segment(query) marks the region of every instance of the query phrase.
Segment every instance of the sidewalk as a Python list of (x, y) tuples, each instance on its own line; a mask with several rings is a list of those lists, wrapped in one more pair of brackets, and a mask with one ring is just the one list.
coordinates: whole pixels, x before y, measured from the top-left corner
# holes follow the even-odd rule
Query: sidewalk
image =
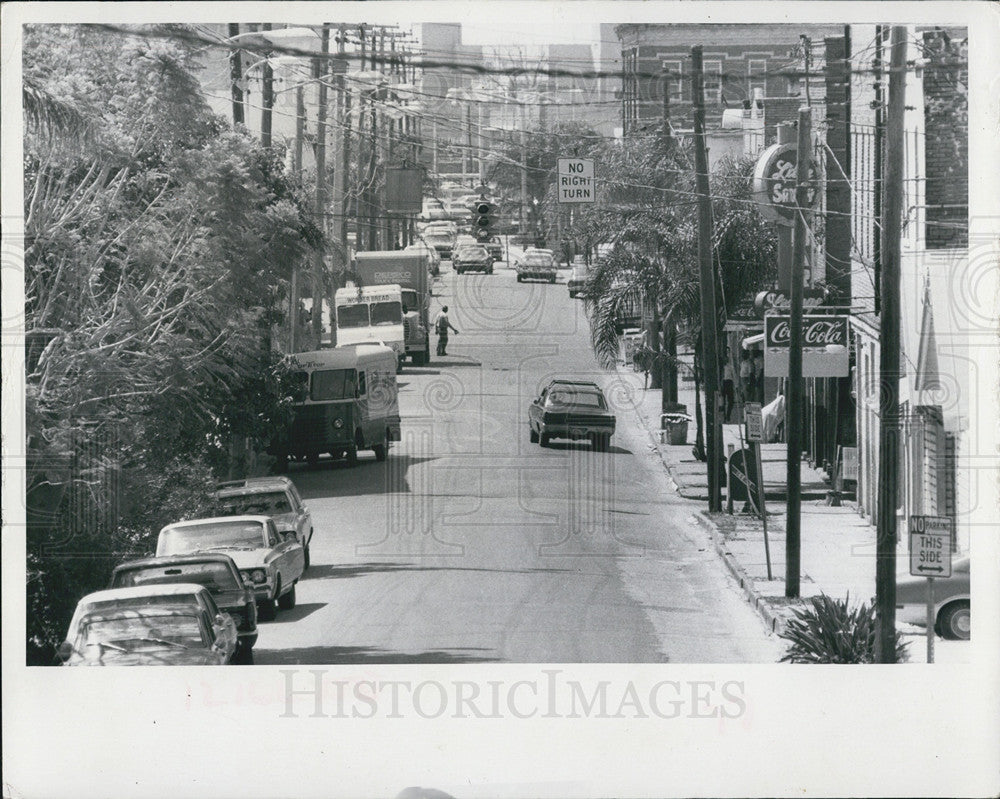
[[(696, 432), (695, 422), (689, 424), (686, 445), (663, 444), (660, 440), (661, 391), (643, 389), (643, 375), (622, 364), (618, 368), (618, 377), (630, 387), (639, 421), (648, 434), (680, 495), (694, 502), (694, 516), (711, 533), (717, 551), (750, 602), (772, 631), (780, 632), (796, 607), (804, 607), (808, 598), (821, 594), (841, 598), (849, 595), (851, 602), (870, 602), (875, 594), (875, 529), (858, 514), (855, 503), (845, 500), (839, 508), (825, 504), (828, 484), (823, 474), (801, 461), (800, 599), (785, 598), (786, 445), (782, 444), (761, 444), (761, 453), (772, 579), (768, 580), (763, 524), (758, 516), (742, 513), (743, 500), (733, 501), (733, 515), (726, 513), (727, 487), (722, 488), (722, 514), (708, 513), (707, 466), (692, 455)], [(907, 629), (911, 662), (921, 662), (924, 657), (924, 630)], [(689, 415), (694, 417), (695, 400), (693, 382), (680, 381), (677, 401), (687, 406)], [(723, 451), (728, 453), (728, 445), (741, 449), (740, 424), (723, 424)], [(897, 554), (900, 563), (907, 563), (906, 543), (902, 536)]]

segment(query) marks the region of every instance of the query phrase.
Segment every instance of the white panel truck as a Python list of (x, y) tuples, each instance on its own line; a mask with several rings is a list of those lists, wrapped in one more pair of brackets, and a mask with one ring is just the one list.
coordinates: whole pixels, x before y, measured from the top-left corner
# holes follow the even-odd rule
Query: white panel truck
[(336, 342), (338, 347), (359, 344), (381, 343), (393, 350), (397, 358), (397, 372), (401, 367), (405, 355), (404, 330), (402, 311), (402, 290), (398, 284), (359, 287), (354, 286), (339, 289), (335, 295)]
[(429, 346), (430, 266), (428, 257), (421, 252), (385, 251), (358, 252), (355, 257), (354, 271), (362, 286), (369, 287), (398, 283), (402, 292), (403, 319), (405, 338), (405, 351), (414, 366), (423, 366), (429, 362)]

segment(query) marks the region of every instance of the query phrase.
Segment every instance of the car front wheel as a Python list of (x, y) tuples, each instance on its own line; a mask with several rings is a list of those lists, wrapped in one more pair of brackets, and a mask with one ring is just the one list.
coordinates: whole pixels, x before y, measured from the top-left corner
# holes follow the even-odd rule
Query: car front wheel
[(541, 447), (546, 447), (549, 445), (551, 437), (549, 434), (543, 432), (539, 434), (539, 443)]
[(538, 433), (529, 425), (529, 437), (530, 443), (538, 443), (539, 439)]
[(965, 601), (951, 603), (943, 608), (938, 617), (938, 627), (942, 637), (951, 640), (969, 640), (971, 630), (971, 618), (970, 603)]
[(278, 606), (281, 610), (286, 611), (293, 609), (296, 604), (296, 587), (294, 584), (289, 591), (279, 597), (278, 602)]

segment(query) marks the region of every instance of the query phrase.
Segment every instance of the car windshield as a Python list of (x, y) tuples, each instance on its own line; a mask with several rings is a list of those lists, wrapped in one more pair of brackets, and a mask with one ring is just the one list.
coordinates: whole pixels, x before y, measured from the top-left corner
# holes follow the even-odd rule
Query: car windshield
[(259, 522), (239, 521), (219, 521), (210, 523), (170, 528), (161, 532), (156, 555), (183, 554), (206, 550), (245, 549), (264, 548), (264, 534), (263, 527)]
[(565, 391), (553, 391), (549, 394), (547, 404), (550, 405), (573, 406), (605, 409), (605, 402), (601, 395), (591, 392)]
[(353, 399), (356, 395), (356, 371), (352, 369), (336, 369), (334, 370), (317, 370), (312, 373), (310, 396), (311, 401), (327, 401), (347, 399)]
[(468, 246), (460, 249), (459, 254), (464, 257), (474, 258), (475, 257), (485, 257), (487, 253), (484, 248), (477, 246)]
[(149, 566), (120, 570), (115, 573), (112, 583), (113, 588), (179, 583), (194, 583), (203, 586), (214, 594), (224, 591), (231, 591), (241, 588), (241, 584), (227, 563), (213, 562), (176, 563), (157, 567)]
[(220, 497), (217, 502), (221, 511), (220, 515), (271, 515), (288, 513), (292, 511), (292, 507), (284, 491), (273, 491)]
[(397, 301), (373, 302), (371, 308), (371, 323), (373, 326), (402, 324), (402, 314), (400, 302)]
[(341, 306), (337, 308), (337, 324), (339, 328), (351, 328), (366, 327), (370, 325), (369, 316), (369, 306), (363, 302), (358, 304)]
[(186, 648), (210, 646), (211, 640), (198, 615), (171, 615), (155, 614), (145, 615), (140, 613), (124, 617), (84, 619), (81, 625), (75, 648), (86, 656), (96, 656), (96, 652), (89, 652), (84, 650), (105, 647), (131, 651), (144, 648), (151, 644), (177, 646)]

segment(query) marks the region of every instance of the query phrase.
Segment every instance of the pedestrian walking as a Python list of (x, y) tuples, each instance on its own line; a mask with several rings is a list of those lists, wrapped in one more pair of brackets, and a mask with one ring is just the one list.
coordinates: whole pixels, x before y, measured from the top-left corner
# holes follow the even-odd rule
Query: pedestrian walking
[(729, 424), (735, 401), (735, 373), (732, 364), (731, 359), (728, 354), (723, 358), (722, 371), (722, 391), (724, 402), (724, 408), (725, 422)]
[(449, 330), (459, 334), (458, 330), (452, 326), (448, 317), (448, 306), (444, 306), (435, 319), (435, 330), (438, 336), (437, 355), (442, 356), (447, 355), (446, 351), (448, 340)]

